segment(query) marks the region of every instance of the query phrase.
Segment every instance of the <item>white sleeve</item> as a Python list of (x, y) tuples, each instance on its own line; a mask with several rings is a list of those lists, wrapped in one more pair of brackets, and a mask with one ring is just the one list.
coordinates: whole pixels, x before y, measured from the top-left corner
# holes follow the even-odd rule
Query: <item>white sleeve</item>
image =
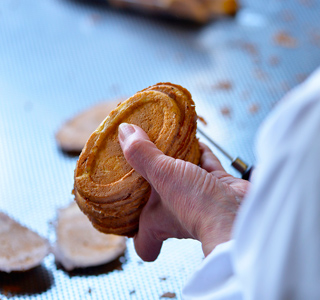
[(258, 153), (258, 165), (251, 190), (248, 197), (244, 202), (239, 212), (234, 231), (235, 243), (233, 251), (233, 262), (235, 275), (238, 279), (243, 293), (243, 299), (275, 300), (280, 299), (320, 299), (320, 70), (301, 86), (292, 91), (282, 102), (262, 128), (260, 134), (257, 147)]
[(223, 243), (217, 246), (204, 260), (200, 267), (195, 271), (182, 291), (182, 298), (185, 300), (209, 300), (213, 299), (226, 300), (241, 300), (241, 294), (237, 279), (233, 276), (234, 274), (231, 259), (231, 250), (233, 247), (234, 241), (228, 241), (230, 242)]
[(287, 95), (264, 123), (259, 133), (257, 148), (257, 168), (254, 173), (253, 185), (241, 207), (234, 228), (234, 240), (217, 246), (204, 260), (201, 266), (192, 276), (183, 290), (182, 295), (184, 300), (249, 300), (320, 299), (320, 69), (310, 79)]

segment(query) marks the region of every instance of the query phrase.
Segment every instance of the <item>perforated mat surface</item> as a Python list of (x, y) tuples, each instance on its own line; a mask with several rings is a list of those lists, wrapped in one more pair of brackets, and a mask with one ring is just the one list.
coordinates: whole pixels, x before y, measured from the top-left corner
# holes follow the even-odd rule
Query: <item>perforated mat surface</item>
[[(217, 19), (204, 26), (148, 16), (133, 12), (116, 10), (101, 1), (35, 0), (2, 0), (0, 6), (0, 209), (53, 242), (55, 238), (51, 222), (55, 220), (58, 208), (65, 206), (72, 200), (73, 172), (77, 158), (65, 154), (58, 147), (54, 137), (61, 124), (79, 112), (101, 101), (125, 98), (146, 87), (161, 81), (177, 83), (187, 88), (193, 95), (198, 113), (207, 121), (208, 126), (198, 125), (231, 154), (237, 155), (250, 164), (254, 163), (254, 138), (260, 124), (285, 93), (305, 79), (320, 63), (320, 0), (245, 1), (236, 17)], [(132, 240), (128, 240), (128, 250), (116, 262), (102, 266), (68, 273), (56, 264), (52, 255), (48, 255), (41, 266), (26, 273), (10, 274), (0, 273), (0, 299), (158, 299), (167, 292), (175, 293), (177, 299), (186, 280), (203, 259), (200, 243), (188, 240), (180, 241), (172, 239), (166, 242), (158, 260), (152, 263), (144, 263), (135, 253)], [(228, 171), (238, 175), (221, 154), (213, 148)]]

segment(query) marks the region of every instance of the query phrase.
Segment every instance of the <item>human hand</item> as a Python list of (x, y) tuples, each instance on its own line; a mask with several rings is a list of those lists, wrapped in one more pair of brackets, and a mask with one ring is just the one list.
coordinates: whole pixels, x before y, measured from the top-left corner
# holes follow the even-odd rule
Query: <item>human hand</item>
[(250, 184), (249, 182), (232, 176), (226, 172), (218, 160), (206, 145), (201, 144), (202, 153), (200, 167), (188, 162), (170, 157), (163, 154), (149, 139), (146, 133), (136, 125), (122, 124), (119, 127), (119, 139), (125, 158), (132, 167), (148, 181), (152, 188), (151, 195), (140, 216), (138, 232), (134, 238), (134, 242), (137, 253), (144, 261), (152, 261), (156, 259), (160, 252), (163, 241), (170, 237), (181, 238), (192, 238), (200, 241), (205, 255), (209, 254), (215, 246), (230, 239), (231, 230), (239, 206)]

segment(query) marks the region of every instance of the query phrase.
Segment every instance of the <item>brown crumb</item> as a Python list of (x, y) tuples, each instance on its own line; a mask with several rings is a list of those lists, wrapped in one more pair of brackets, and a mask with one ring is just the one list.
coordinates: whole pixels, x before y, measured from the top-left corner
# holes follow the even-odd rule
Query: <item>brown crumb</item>
[(258, 104), (254, 103), (250, 105), (249, 108), (249, 112), (252, 114), (254, 114), (258, 112), (259, 108), (260, 108)]
[(291, 22), (295, 20), (295, 17), (292, 12), (288, 10), (284, 10), (281, 15), (282, 19), (286, 22)]
[(122, 271), (123, 271), (122, 265), (120, 265), (116, 267), (115, 270)]
[(207, 124), (206, 120), (202, 117), (198, 115), (198, 119), (203, 125), (207, 125)]
[(164, 293), (160, 298), (171, 298), (172, 299), (176, 298), (176, 293), (168, 292)]
[(299, 1), (302, 5), (310, 7), (314, 5), (314, 1), (312, 0), (299, 0)]
[(262, 80), (266, 80), (268, 77), (267, 73), (260, 69), (256, 69), (254, 72), (255, 77), (258, 79)]
[(281, 85), (282, 89), (286, 92), (290, 90), (290, 86), (288, 82), (284, 81), (281, 83)]
[(88, 17), (90, 17), (90, 21), (94, 24), (95, 24), (99, 23), (102, 19), (102, 15), (97, 13), (93, 13)]
[(226, 80), (222, 81), (221, 81), (214, 85), (213, 87), (214, 89), (223, 90), (231, 90), (232, 88), (232, 83), (230, 81)]
[(167, 277), (160, 277), (161, 282), (162, 281), (166, 281), (167, 279)]
[(250, 42), (240, 40), (236, 42), (236, 46), (238, 47), (249, 55), (252, 60), (254, 64), (261, 64), (262, 61), (258, 46)]
[(220, 110), (221, 114), (226, 117), (230, 117), (231, 115), (231, 111), (229, 107), (225, 106), (226, 107), (222, 107)]
[(253, 56), (255, 56), (259, 55), (259, 50), (258, 52), (257, 46), (249, 42), (241, 42), (240, 45), (240, 47), (244, 50), (249, 54)]
[(273, 39), (276, 44), (283, 47), (288, 48), (293, 48), (297, 47), (298, 44), (297, 39), (292, 36), (288, 33), (284, 31), (279, 31), (278, 33), (274, 35)]
[(278, 56), (272, 55), (274, 56), (270, 56), (269, 59), (269, 63), (271, 66), (275, 66), (279, 65), (280, 61), (280, 58)]
[(90, 294), (92, 293), (92, 289), (90, 287), (88, 290), (89, 295)]
[(305, 79), (309, 76), (307, 74), (301, 73), (300, 74), (296, 74), (296, 78), (298, 82), (299, 83), (303, 83), (301, 82), (305, 81)]
[(317, 30), (313, 30), (310, 34), (310, 37), (311, 43), (317, 46), (320, 46), (320, 34)]

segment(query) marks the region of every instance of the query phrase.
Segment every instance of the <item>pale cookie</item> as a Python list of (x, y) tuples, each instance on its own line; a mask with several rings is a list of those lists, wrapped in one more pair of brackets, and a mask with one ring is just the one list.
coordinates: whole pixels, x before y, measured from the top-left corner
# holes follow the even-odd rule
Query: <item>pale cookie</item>
[(69, 152), (80, 153), (84, 146), (86, 142), (92, 133), (109, 114), (120, 102), (120, 100), (115, 101), (102, 102), (96, 105), (87, 109), (66, 122), (61, 127), (57, 132), (55, 136), (57, 142), (60, 148), (64, 151)]
[(56, 242), (52, 251), (55, 255), (56, 261), (60, 262), (65, 269), (69, 271), (76, 268), (82, 268), (100, 265), (113, 261), (125, 251), (126, 247), (126, 238), (124, 237), (108, 234), (104, 234), (96, 230), (84, 214), (80, 210), (76, 203), (74, 202), (69, 206), (59, 210), (56, 228)]
[(41, 264), (42, 261), (49, 251), (49, 242), (33, 231), (21, 225), (2, 212), (0, 212), (0, 270), (9, 273), (13, 271), (26, 271)]

